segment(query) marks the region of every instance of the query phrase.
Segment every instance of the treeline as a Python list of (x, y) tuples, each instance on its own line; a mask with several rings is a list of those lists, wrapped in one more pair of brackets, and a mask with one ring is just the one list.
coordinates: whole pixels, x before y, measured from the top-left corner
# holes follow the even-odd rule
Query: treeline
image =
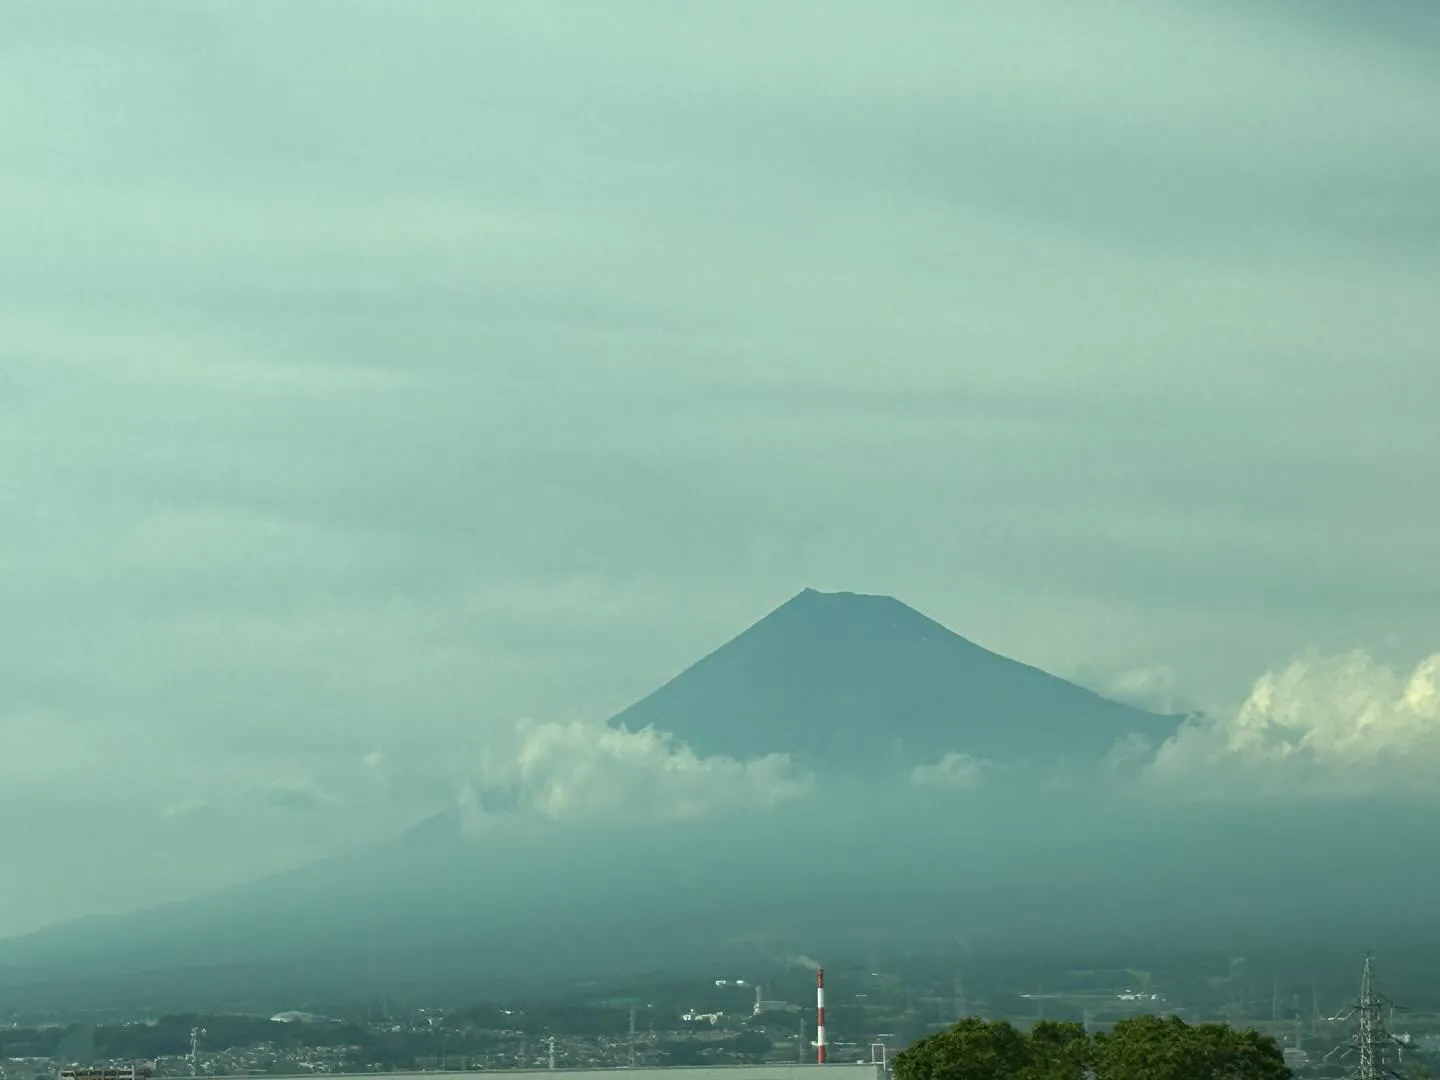
[(915, 1043), (894, 1060), (895, 1080), (1290, 1080), (1292, 1074), (1275, 1039), (1250, 1030), (1238, 1031), (1222, 1024), (1190, 1025), (1176, 1017), (1146, 1016), (1119, 1021), (1111, 1031), (1092, 1035), (1077, 1023), (1041, 1021), (1026, 1033), (1007, 1022), (969, 1018)]

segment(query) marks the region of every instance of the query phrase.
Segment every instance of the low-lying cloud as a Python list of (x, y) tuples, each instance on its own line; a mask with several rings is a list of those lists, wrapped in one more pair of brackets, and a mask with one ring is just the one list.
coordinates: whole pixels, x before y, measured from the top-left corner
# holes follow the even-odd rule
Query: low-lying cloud
[(558, 822), (633, 818), (687, 820), (741, 808), (766, 808), (809, 793), (814, 777), (798, 770), (787, 755), (775, 754), (743, 761), (724, 756), (702, 757), (672, 735), (650, 728), (634, 732), (601, 724), (523, 722), (516, 725), (509, 745), (488, 749), (480, 774), (463, 791), (460, 803), (469, 827), (482, 828), (506, 818)]
[(270, 808), (292, 812), (308, 812), (320, 808), (329, 801), (323, 793), (312, 787), (299, 784), (277, 784), (267, 793), (266, 802)]
[(990, 762), (959, 752), (946, 753), (937, 763), (917, 765), (910, 773), (910, 783), (917, 787), (936, 787), (963, 790), (971, 790), (978, 787), (983, 783), (986, 774), (993, 766)]
[(1160, 747), (1146, 771), (1147, 777), (1177, 791), (1228, 798), (1244, 792), (1253, 795), (1408, 793), (1435, 791), (1440, 785), (1434, 767), (1440, 759), (1440, 651), (1424, 658), (1408, 671), (1380, 662), (1365, 650), (1331, 656), (1311, 655), (1256, 680), (1247, 699), (1235, 710), (1192, 720)]
[(1173, 715), (1181, 710), (1176, 670), (1167, 664), (1127, 670), (1102, 682), (1097, 688), (1105, 697), (1161, 714)]

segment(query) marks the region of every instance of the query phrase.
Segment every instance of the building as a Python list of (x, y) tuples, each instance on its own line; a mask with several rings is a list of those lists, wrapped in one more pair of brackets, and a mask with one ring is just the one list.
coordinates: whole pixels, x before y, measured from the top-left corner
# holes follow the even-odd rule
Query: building
[(153, 1071), (149, 1066), (130, 1064), (93, 1067), (72, 1067), (61, 1070), (59, 1074), (60, 1080), (145, 1080), (151, 1076)]

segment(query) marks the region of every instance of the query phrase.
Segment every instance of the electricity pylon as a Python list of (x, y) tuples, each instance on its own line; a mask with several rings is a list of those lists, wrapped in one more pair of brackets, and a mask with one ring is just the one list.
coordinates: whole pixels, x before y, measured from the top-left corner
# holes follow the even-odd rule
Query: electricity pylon
[(1350, 1074), (1352, 1080), (1402, 1080), (1396, 1065), (1405, 1044), (1386, 1028), (1384, 1014), (1387, 1008), (1393, 1013), (1395, 1005), (1377, 989), (1373, 969), (1373, 956), (1366, 955), (1359, 998), (1334, 1020), (1338, 1022), (1358, 1021), (1356, 1033), (1327, 1056), (1326, 1061), (1338, 1057), (1355, 1060), (1355, 1066)]

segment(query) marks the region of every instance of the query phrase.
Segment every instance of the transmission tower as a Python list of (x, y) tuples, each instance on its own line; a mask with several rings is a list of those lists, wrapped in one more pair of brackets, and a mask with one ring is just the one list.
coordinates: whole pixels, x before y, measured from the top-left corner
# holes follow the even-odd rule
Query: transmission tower
[(1336, 1056), (1354, 1060), (1356, 1064), (1349, 1076), (1354, 1080), (1401, 1080), (1401, 1074), (1395, 1065), (1405, 1044), (1390, 1032), (1385, 1025), (1385, 1011), (1389, 1009), (1393, 1016), (1394, 1004), (1378, 991), (1373, 970), (1373, 956), (1366, 955), (1359, 998), (1334, 1020), (1338, 1022), (1357, 1021), (1357, 1029), (1352, 1038), (1325, 1057), (1327, 1061)]

